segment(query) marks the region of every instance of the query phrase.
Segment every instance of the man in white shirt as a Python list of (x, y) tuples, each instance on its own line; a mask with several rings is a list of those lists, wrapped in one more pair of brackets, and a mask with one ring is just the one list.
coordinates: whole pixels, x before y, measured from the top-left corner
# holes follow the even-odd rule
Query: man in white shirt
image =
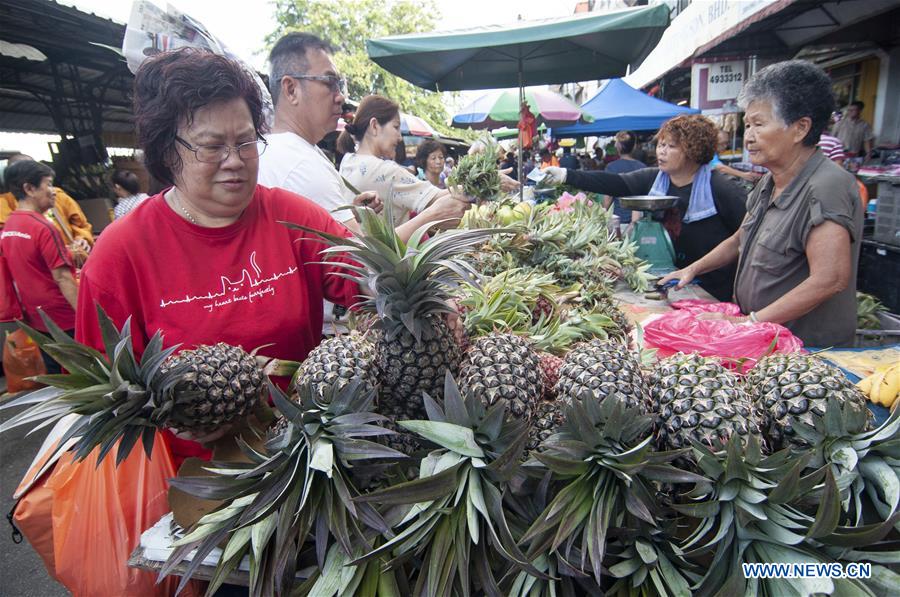
[[(311, 34), (297, 32), (284, 35), (274, 46), (269, 56), (270, 68), (269, 84), (275, 108), (272, 132), (266, 136), (268, 148), (260, 158), (258, 183), (270, 187), (280, 187), (308, 198), (331, 212), (335, 218), (354, 233), (360, 232), (351, 210), (333, 211), (339, 207), (353, 203), (360, 205), (380, 202), (376, 193), (370, 192), (354, 197), (329, 159), (316, 144), (330, 132), (336, 130), (346, 95), (346, 85), (332, 59), (334, 51), (329, 43)], [(424, 211), (396, 228), (398, 235), (405, 241), (421, 226), (434, 222), (459, 219), (470, 205), (465, 200), (446, 195), (437, 199)], [(332, 305), (326, 303), (324, 332), (329, 333)]]

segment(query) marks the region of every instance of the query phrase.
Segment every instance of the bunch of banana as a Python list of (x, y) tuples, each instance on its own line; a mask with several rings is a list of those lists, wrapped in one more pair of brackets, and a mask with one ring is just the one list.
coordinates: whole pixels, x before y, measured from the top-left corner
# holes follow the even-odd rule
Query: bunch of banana
[(861, 391), (867, 395), (871, 402), (890, 408), (897, 402), (898, 396), (900, 396), (900, 363), (879, 367), (873, 374), (859, 381), (857, 385)]

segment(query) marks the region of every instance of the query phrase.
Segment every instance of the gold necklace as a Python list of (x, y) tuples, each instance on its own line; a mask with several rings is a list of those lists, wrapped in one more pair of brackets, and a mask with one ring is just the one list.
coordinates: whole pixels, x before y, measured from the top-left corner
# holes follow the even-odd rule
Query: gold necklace
[(186, 210), (177, 194), (177, 190), (173, 189), (172, 197), (174, 201), (177, 205), (180, 210), (185, 216), (189, 221), (195, 225), (199, 225), (193, 216)]

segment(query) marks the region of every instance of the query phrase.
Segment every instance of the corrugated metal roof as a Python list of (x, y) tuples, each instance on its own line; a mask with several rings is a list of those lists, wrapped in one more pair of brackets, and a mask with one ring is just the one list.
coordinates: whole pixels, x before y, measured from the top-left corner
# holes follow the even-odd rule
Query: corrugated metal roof
[(133, 131), (130, 97), (133, 77), (116, 49), (121, 48), (126, 25), (50, 0), (5, 0), (0, 6), (0, 39), (12, 43), (27, 44), (41, 51), (49, 59), (40, 62), (0, 55), (0, 130), (8, 131), (82, 135), (98, 132), (128, 133)]

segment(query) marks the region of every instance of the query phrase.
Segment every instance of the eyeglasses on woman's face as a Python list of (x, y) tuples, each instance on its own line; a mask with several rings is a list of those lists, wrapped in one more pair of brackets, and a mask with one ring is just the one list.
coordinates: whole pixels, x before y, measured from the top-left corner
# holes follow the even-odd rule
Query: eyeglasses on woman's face
[(235, 150), (240, 158), (245, 161), (257, 160), (265, 151), (267, 144), (265, 140), (260, 139), (243, 143), (233, 146), (221, 144), (213, 145), (203, 145), (193, 146), (179, 136), (175, 136), (176, 141), (194, 154), (199, 162), (208, 163), (221, 163), (228, 159), (232, 150)]

